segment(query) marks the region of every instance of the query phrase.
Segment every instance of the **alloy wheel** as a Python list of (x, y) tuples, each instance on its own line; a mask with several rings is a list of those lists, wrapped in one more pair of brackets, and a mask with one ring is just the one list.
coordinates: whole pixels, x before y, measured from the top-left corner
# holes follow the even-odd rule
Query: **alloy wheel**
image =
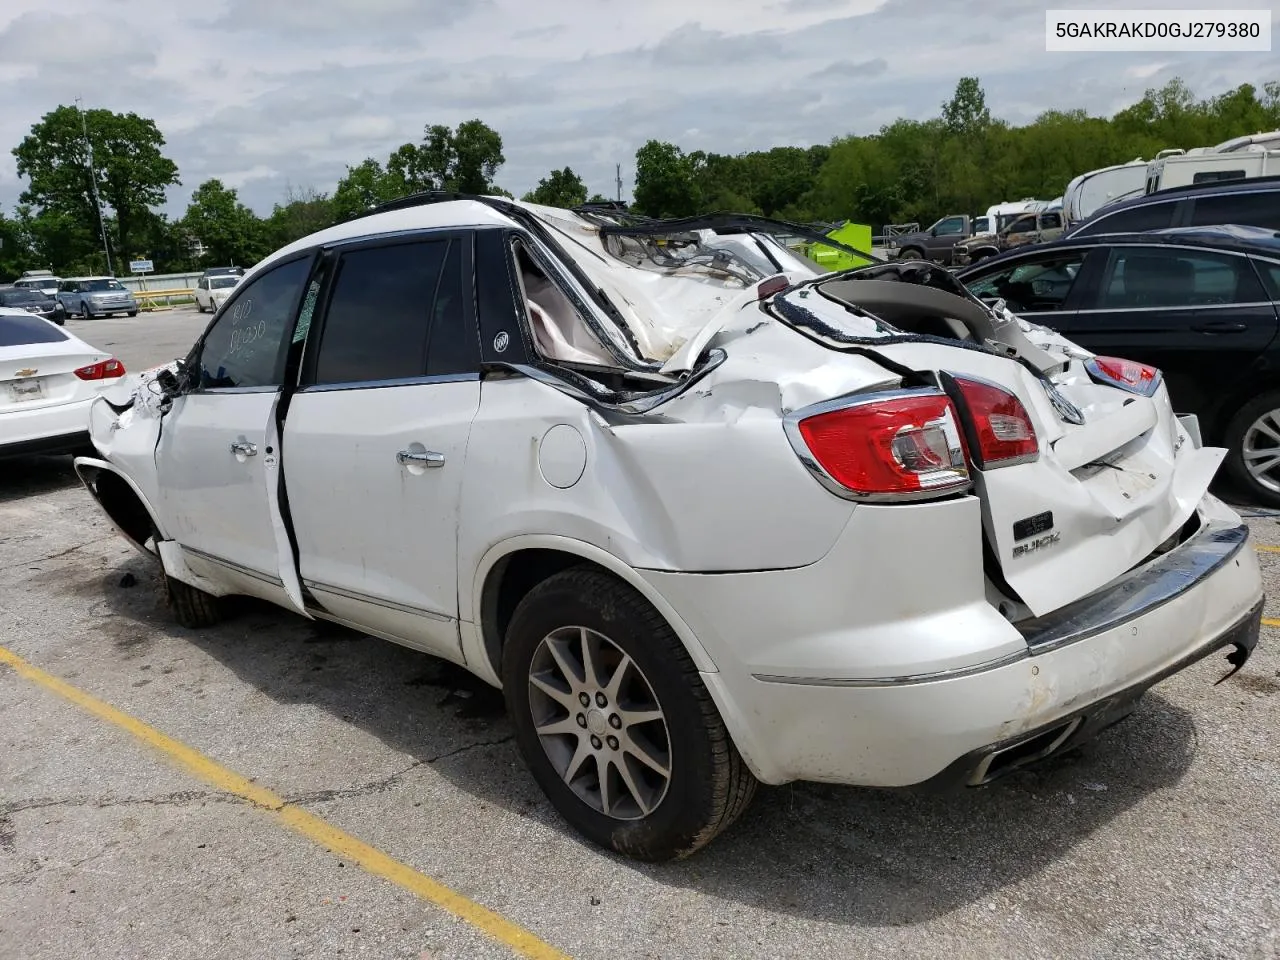
[(1257, 418), (1246, 430), (1242, 442), (1241, 457), (1252, 479), (1261, 486), (1274, 492), (1280, 493), (1280, 409), (1266, 412)]
[(620, 820), (642, 819), (652, 813), (665, 798), (672, 778), (671, 742), (666, 717), (649, 681), (634, 660), (605, 635), (584, 627), (570, 626), (556, 629), (541, 640), (530, 662), (528, 677), (530, 712), (540, 743), (556, 772), (579, 798), (601, 814)]

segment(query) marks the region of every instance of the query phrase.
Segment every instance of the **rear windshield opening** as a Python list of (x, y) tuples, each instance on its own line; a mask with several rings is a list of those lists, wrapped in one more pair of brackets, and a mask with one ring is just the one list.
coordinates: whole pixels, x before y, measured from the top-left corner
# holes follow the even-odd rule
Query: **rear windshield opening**
[(0, 347), (11, 347), (31, 344), (63, 342), (69, 338), (55, 325), (36, 316), (16, 316), (0, 315)]

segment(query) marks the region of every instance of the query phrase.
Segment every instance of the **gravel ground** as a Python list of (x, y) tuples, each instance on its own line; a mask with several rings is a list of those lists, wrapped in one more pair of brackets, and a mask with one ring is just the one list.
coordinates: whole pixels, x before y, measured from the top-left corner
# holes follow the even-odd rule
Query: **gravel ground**
[[(75, 482), (66, 460), (53, 458), (0, 467), (0, 612), (5, 648), (131, 714), (526, 928), (576, 958), (869, 957), (1275, 958), (1280, 955), (1280, 769), (1280, 652), (1271, 628), (1245, 671), (1215, 688), (1225, 668), (1216, 657), (1160, 685), (1126, 721), (1072, 755), (980, 790), (940, 798), (804, 784), (763, 790), (742, 822), (695, 858), (672, 866), (638, 866), (585, 845), (551, 810), (518, 760), (498, 697), (433, 658), (251, 603), (217, 629), (191, 633), (174, 625), (163, 606), (155, 570), (114, 533)], [(352, 956), (424, 958), (511, 956), (475, 929), (279, 826), (270, 816), (209, 788), (130, 736), (0, 666), (0, 957), (7, 959)], [(145, 318), (81, 323), (75, 331), (140, 369), (182, 353), (206, 322), (189, 310)], [(1263, 515), (1250, 520), (1257, 543), (1280, 545), (1280, 524)], [(1263, 553), (1269, 595), (1280, 598), (1280, 554)]]

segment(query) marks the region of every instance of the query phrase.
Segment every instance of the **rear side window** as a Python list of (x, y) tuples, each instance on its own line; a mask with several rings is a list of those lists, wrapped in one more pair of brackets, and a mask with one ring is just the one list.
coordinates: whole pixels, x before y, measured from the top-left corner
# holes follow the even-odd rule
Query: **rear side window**
[(1089, 236), (1110, 233), (1140, 232), (1171, 227), (1176, 201), (1145, 204), (1113, 213), (1101, 215), (1072, 234), (1072, 236)]
[(466, 320), (461, 269), (461, 244), (458, 240), (440, 239), (353, 250), (340, 256), (321, 332), (314, 383), (327, 384), (386, 381), (473, 370), (479, 343), (465, 335)]
[(1194, 200), (1190, 222), (1190, 226), (1206, 226), (1232, 224), (1261, 227), (1280, 230), (1280, 190), (1227, 194), (1199, 197)]
[(18, 316), (0, 315), (0, 347), (13, 347), (34, 344), (63, 342), (69, 338), (58, 327), (38, 317), (32, 316)]
[(1195, 251), (1146, 247), (1133, 247), (1113, 250), (1097, 305), (1104, 310), (1147, 307), (1194, 307), (1258, 302), (1267, 299), (1256, 275), (1246, 258)]

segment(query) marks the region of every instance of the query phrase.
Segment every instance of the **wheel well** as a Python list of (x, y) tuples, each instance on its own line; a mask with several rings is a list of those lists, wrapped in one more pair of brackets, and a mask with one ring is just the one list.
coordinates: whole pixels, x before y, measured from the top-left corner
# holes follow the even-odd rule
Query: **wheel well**
[(614, 576), (613, 572), (600, 565), (575, 554), (557, 550), (540, 548), (519, 550), (500, 559), (488, 573), (481, 595), (481, 628), (486, 653), (495, 672), (501, 674), (502, 647), (505, 640), (506, 630), (519, 603), (534, 587), (561, 571), (578, 566), (590, 567)]
[(103, 509), (122, 532), (144, 550), (145, 544), (154, 534), (154, 522), (146, 506), (125, 480), (111, 471), (101, 470), (91, 480), (91, 490)]
[(1280, 377), (1272, 374), (1252, 377), (1241, 385), (1233, 389), (1205, 416), (1201, 416), (1201, 426), (1205, 441), (1212, 444), (1225, 442), (1225, 435), (1232, 420), (1245, 405), (1266, 393), (1280, 389)]

